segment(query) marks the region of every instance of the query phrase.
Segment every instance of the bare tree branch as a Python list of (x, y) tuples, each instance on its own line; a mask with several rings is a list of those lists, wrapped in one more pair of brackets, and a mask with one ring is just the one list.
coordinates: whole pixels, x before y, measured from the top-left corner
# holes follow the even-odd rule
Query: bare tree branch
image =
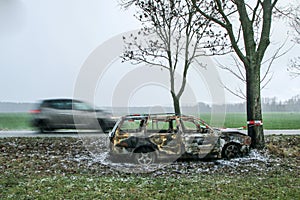
[(229, 88), (223, 84), (224, 88), (229, 92), (235, 96), (241, 99), (246, 100), (246, 96), (242, 91), (240, 88), (238, 90), (234, 91)]
[[(271, 81), (273, 77), (273, 73), (272, 73), (268, 80), (262, 85), (264, 86), (261, 86), (261, 90), (263, 90), (269, 83)], [(268, 73), (270, 72), (266, 73), (266, 74), (270, 74)]]
[(287, 70), (289, 71), (290, 75), (292, 78), (296, 78), (300, 76), (300, 57), (296, 57), (292, 59), (291, 58), (289, 66)]
[[(300, 12), (300, 6), (298, 6), (293, 10), (292, 15), (292, 21), (290, 22), (290, 26), (293, 28), (294, 32), (294, 40), (295, 44), (299, 45), (300, 43), (300, 16), (299, 18)], [(295, 78), (300, 76), (300, 58), (299, 56), (291, 59), (289, 65), (288, 70), (291, 76), (291, 77)]]
[[(225, 66), (219, 62), (217, 61), (218, 62), (218, 66), (222, 69), (227, 71), (234, 75), (234, 76), (244, 83), (246, 82), (246, 80), (244, 76), (241, 71), (240, 66), (240, 64), (238, 63), (235, 64), (236, 68), (237, 67), (239, 74), (234, 71), (236, 70), (234, 70), (229, 67)], [(235, 61), (237, 61), (236, 58)]]
[[(269, 73), (272, 65), (276, 59), (280, 58), (281, 57), (288, 53), (291, 49), (293, 47), (288, 48), (288, 49), (281, 53), (281, 51), (284, 47), (284, 45), (285, 47), (288, 40), (288, 36), (285, 41), (282, 44), (275, 52), (272, 56), (272, 57), (263, 62), (262, 63), (263, 66), (265, 63), (268, 63), (268, 66), (266, 71), (261, 80), (261, 82), (265, 82), (264, 81)], [(268, 79), (267, 83), (271, 82)], [(263, 86), (262, 89), (264, 88)], [(267, 85), (266, 83), (265, 85)]]

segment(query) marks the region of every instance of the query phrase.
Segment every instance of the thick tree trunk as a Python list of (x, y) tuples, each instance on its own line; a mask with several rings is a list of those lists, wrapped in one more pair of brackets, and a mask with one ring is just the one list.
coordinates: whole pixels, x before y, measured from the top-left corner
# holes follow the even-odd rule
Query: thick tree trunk
[(173, 101), (174, 111), (176, 115), (180, 115), (181, 113), (180, 107), (180, 103), (179, 99), (175, 93), (171, 91)]
[(252, 148), (255, 148), (260, 149), (264, 148), (264, 137), (262, 119), (261, 101), (260, 94), (260, 67), (258, 64), (254, 64), (254, 66), (249, 66), (246, 68), (247, 72), (246, 74), (247, 82), (247, 111), (248, 131), (248, 135), (251, 137), (252, 141)]

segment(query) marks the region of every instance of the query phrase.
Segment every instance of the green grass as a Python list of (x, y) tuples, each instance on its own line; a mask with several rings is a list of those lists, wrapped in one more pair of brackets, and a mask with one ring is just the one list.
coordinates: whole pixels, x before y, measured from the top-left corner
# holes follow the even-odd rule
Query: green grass
[(267, 129), (300, 129), (300, 113), (265, 113), (263, 114), (264, 120), (264, 127)]
[(0, 116), (0, 130), (29, 130), (33, 128), (31, 127), (30, 126), (30, 121), (31, 117), (29, 113), (1, 113)]
[(239, 175), (206, 175), (196, 174), (192, 177), (152, 177), (149, 175), (121, 175), (117, 177), (109, 175), (103, 176), (99, 175), (83, 175), (53, 176), (49, 175), (28, 177), (15, 179), (12, 177), (0, 178), (0, 185), (6, 189), (0, 193), (0, 198), (9, 199), (298, 199), (300, 192), (299, 188), (300, 182), (299, 177), (295, 177), (295, 173), (289, 172), (277, 172), (275, 171), (259, 178), (249, 174)]
[[(300, 129), (300, 113), (281, 112), (283, 113), (264, 113), (263, 117), (264, 129)], [(27, 113), (5, 113), (0, 115), (0, 130), (33, 130), (29, 123), (31, 116)], [(245, 113), (227, 113), (225, 119), (224, 127), (229, 128), (237, 128), (241, 127), (246, 126), (246, 122), (247, 122)], [(209, 124), (211, 117), (210, 113), (204, 113), (199, 116)]]

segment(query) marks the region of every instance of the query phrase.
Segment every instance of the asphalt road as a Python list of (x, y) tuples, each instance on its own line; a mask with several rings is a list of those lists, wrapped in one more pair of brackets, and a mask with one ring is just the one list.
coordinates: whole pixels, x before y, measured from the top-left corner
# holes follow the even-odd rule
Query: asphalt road
[[(44, 133), (40, 133), (36, 131), (29, 131), (23, 130), (25, 131), (0, 131), (0, 138), (9, 137), (83, 137), (94, 136), (103, 137), (107, 137), (107, 134), (102, 133), (93, 131), (84, 131), (64, 130), (54, 132)], [(300, 130), (264, 130), (265, 135), (300, 135)], [(247, 133), (247, 131), (245, 130), (238, 130), (245, 133)]]

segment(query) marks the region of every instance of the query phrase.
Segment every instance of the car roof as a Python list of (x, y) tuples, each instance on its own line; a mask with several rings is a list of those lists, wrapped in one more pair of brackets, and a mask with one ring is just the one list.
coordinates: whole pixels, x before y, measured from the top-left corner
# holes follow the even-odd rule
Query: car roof
[[(173, 119), (178, 118), (182, 118), (199, 119), (195, 117), (194, 116), (182, 115), (183, 114), (179, 115), (178, 115), (174, 113), (154, 113), (150, 114), (131, 114), (123, 116), (123, 118), (130, 119), (152, 118), (152, 119), (155, 118), (166, 118)], [(200, 119), (202, 122), (203, 120)]]
[(44, 102), (51, 102), (60, 101), (60, 102), (64, 101), (68, 102), (69, 101), (84, 102), (83, 101), (75, 99), (67, 98), (57, 98), (53, 99), (45, 99), (41, 101)]
[(206, 126), (212, 129), (212, 127), (207, 123), (203, 120), (197, 117), (193, 116), (186, 115), (180, 114), (180, 115), (173, 113), (155, 113), (151, 114), (132, 114), (126, 115), (121, 118), (126, 119), (143, 119), (147, 118), (154, 119), (173, 119), (179, 118), (189, 120), (195, 120), (199, 121)]

